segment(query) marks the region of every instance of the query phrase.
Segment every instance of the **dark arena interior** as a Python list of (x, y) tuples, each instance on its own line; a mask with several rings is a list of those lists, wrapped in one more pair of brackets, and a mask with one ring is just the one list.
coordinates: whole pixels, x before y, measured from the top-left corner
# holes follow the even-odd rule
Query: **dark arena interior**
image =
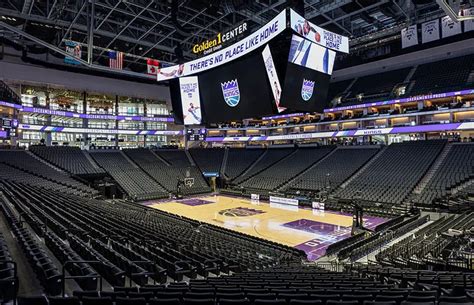
[(474, 305), (474, 0), (0, 0), (0, 304), (29, 305)]

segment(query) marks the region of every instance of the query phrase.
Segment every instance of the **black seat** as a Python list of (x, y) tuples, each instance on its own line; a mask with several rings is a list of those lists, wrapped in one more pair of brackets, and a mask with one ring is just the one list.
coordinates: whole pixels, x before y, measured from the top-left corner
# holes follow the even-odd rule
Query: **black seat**
[(95, 291), (73, 291), (73, 296), (78, 297), (80, 299), (87, 296), (88, 297), (99, 297), (99, 292), (94, 290)]
[(323, 304), (321, 300), (309, 300), (295, 299), (291, 299), (289, 303), (291, 305), (321, 305)]
[(468, 303), (469, 301), (467, 297), (465, 296), (441, 296), (439, 300), (440, 303), (448, 303), (446, 304), (453, 303)]
[(396, 305), (396, 302), (394, 301), (384, 301), (386, 302), (380, 301), (366, 301), (365, 300), (364, 305)]
[(52, 305), (80, 305), (80, 301), (79, 298), (75, 297), (48, 297), (49, 304)]
[(115, 303), (117, 305), (146, 305), (147, 303), (146, 299), (144, 298), (131, 298), (117, 297)]
[(402, 305), (435, 305), (435, 302), (417, 302), (405, 301), (400, 304)]
[(124, 291), (101, 291), (100, 294), (101, 297), (111, 297), (113, 301), (114, 300), (118, 297), (126, 297), (126, 292)]
[(181, 305), (180, 299), (178, 298), (164, 298), (162, 299), (152, 299), (149, 301), (149, 305)]
[(221, 299), (218, 301), (218, 305), (250, 305), (250, 301), (248, 299), (242, 298), (244, 299)]
[(184, 305), (214, 305), (215, 303), (214, 299), (198, 299), (184, 298)]
[(113, 302), (111, 297), (94, 297), (84, 296), (82, 299), (82, 305), (113, 305)]
[(357, 305), (360, 303), (357, 301), (342, 301), (330, 300), (325, 304), (330, 305)]
[(274, 300), (260, 299), (255, 299), (254, 304), (255, 305), (285, 305), (287, 304), (286, 300), (278, 299)]
[(23, 297), (18, 297), (17, 300), (18, 305), (48, 305), (48, 303), (47, 299), (43, 296), (21, 296)]

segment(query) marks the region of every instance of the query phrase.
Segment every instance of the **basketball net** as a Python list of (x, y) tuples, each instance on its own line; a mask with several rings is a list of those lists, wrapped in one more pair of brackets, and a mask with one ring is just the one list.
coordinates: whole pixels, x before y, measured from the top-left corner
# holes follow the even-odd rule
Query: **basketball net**
[(453, 21), (458, 22), (470, 20), (474, 20), (474, 15), (464, 16), (460, 15), (461, 1), (462, 0), (435, 0), (438, 4)]

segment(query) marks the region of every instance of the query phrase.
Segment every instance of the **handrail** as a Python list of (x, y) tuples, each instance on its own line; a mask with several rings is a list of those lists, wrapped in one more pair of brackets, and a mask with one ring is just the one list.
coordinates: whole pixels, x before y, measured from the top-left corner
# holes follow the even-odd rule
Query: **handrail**
[(103, 279), (101, 275), (100, 274), (81, 276), (66, 276), (66, 272), (65, 274), (66, 269), (66, 265), (75, 263), (78, 264), (82, 263), (89, 264), (105, 264), (102, 262), (97, 260), (93, 260), (73, 261), (70, 260), (65, 262), (64, 263), (62, 267), (62, 296), (65, 297), (66, 283), (65, 285), (66, 280), (71, 279), (81, 279), (94, 278), (98, 278), (99, 280), (99, 291), (102, 291), (103, 283)]

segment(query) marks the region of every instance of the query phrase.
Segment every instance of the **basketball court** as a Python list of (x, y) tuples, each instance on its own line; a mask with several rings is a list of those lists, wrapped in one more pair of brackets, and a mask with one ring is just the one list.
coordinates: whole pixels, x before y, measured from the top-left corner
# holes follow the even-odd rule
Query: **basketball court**
[[(306, 252), (310, 260), (316, 260), (324, 255), (326, 248), (331, 244), (350, 236), (352, 221), (352, 215), (325, 211), (299, 208), (295, 206), (258, 201), (242, 198), (218, 195), (214, 195), (163, 202), (149, 202), (145, 205), (164, 211), (246, 234), (296, 248)], [(364, 217), (364, 225), (368, 228), (373, 228), (389, 219), (374, 217)]]

